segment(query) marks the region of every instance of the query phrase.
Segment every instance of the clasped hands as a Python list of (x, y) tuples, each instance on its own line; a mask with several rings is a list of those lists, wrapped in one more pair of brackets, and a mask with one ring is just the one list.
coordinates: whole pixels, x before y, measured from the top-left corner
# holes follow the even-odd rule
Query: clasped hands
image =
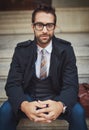
[(29, 119), (35, 122), (38, 122), (49, 123), (56, 119), (62, 112), (63, 108), (63, 104), (60, 102), (58, 102), (51, 100), (42, 101), (38, 100), (40, 101), (36, 101), (30, 102), (26, 101), (22, 102), (21, 107), (21, 111), (23, 111)]

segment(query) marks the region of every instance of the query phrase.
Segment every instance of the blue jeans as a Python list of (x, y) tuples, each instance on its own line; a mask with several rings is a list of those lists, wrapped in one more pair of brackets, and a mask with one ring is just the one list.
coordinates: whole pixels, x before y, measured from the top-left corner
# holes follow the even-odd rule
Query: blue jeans
[[(65, 114), (59, 117), (59, 119), (64, 119), (68, 121), (69, 123), (69, 130), (88, 130), (86, 123), (85, 117), (85, 113), (83, 108), (82, 107), (78, 102), (73, 108), (71, 114), (67, 115), (69, 114)], [(9, 102), (7, 101), (1, 106), (0, 111), (0, 130), (16, 130), (17, 124), (19, 123), (19, 119), (21, 118), (16, 118), (16, 117), (13, 112), (12, 109), (12, 108)]]

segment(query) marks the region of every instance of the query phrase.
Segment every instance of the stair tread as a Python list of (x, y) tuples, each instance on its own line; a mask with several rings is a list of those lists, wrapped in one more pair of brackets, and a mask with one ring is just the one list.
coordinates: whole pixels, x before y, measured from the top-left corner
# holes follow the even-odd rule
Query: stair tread
[[(18, 125), (17, 130), (27, 130), (25, 129), (29, 130), (27, 129), (34, 130), (55, 130), (53, 129), (58, 130), (68, 130), (68, 122), (64, 120), (58, 120), (58, 119), (54, 121), (51, 123), (39, 123), (33, 122), (28, 119), (21, 119), (20, 123)], [(89, 119), (87, 117), (86, 121), (89, 128)]]
[[(68, 123), (64, 120), (59, 120), (61, 121), (57, 120), (56, 120), (51, 123), (39, 123), (33, 122), (28, 119), (21, 119), (21, 120), (17, 128), (17, 130), (21, 130), (19, 129), (24, 130), (27, 128), (28, 129), (29, 128), (31, 130), (55, 130), (53, 129), (57, 130), (61, 130), (64, 129), (67, 130), (68, 126)], [(66, 128), (67, 129), (65, 129), (65, 128)]]

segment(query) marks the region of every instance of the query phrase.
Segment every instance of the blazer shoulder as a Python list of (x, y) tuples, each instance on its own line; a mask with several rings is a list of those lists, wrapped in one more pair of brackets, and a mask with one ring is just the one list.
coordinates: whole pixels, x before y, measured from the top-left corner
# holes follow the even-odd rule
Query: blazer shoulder
[(63, 39), (57, 38), (57, 40), (61, 45), (66, 46), (71, 46), (71, 42), (68, 41)]
[(26, 40), (28, 41), (24, 41), (17, 44), (16, 48), (24, 48), (30, 46), (32, 42), (31, 40)]
[(70, 50), (68, 49), (72, 47), (72, 46), (71, 42), (68, 41), (63, 39), (57, 38), (56, 37), (54, 42), (53, 42), (55, 47), (59, 50), (60, 50), (60, 52), (64, 51), (65, 50)]

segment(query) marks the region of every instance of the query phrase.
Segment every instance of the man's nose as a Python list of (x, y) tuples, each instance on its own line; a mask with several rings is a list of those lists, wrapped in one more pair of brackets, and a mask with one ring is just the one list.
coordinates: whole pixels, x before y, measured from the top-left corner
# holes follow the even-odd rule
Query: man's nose
[(45, 27), (44, 25), (43, 32), (47, 32), (48, 31), (46, 27), (46, 25)]

